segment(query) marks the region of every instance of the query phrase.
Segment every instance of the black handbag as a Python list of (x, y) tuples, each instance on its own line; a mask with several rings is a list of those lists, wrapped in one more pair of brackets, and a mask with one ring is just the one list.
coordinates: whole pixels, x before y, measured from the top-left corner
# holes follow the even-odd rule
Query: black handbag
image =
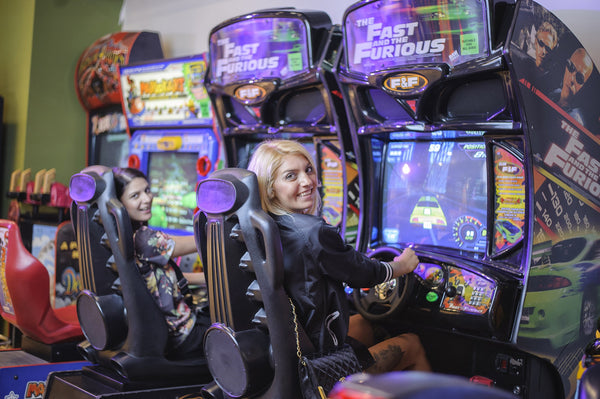
[(304, 399), (326, 399), (329, 393), (337, 382), (342, 381), (349, 375), (361, 372), (362, 370), (353, 348), (349, 345), (345, 345), (340, 348), (325, 354), (306, 355), (302, 355), (299, 338), (297, 318), (294, 303), (289, 299), (292, 308), (298, 359), (299, 357), (298, 369), (301, 391)]

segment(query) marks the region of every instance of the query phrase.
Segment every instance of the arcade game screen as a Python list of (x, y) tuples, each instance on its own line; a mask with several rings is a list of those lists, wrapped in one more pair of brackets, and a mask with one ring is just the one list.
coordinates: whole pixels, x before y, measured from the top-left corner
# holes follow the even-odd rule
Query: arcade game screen
[(384, 158), (383, 185), (382, 231), (382, 241), (387, 244), (411, 244), (428, 245), (482, 253), (486, 251), (487, 221), (487, 178), (485, 145), (483, 141), (458, 142), (454, 141), (389, 142)]
[(111, 166), (126, 167), (129, 153), (129, 135), (124, 131), (123, 133), (113, 134), (105, 134), (96, 136), (95, 141), (93, 159), (97, 160), (95, 164)]
[(193, 233), (193, 214), (196, 207), (195, 191), (197, 180), (197, 173), (195, 169), (188, 166), (197, 164), (198, 152), (153, 152), (149, 155), (148, 166), (148, 175), (151, 191), (154, 197), (152, 207), (152, 217), (149, 222), (150, 226), (166, 230), (183, 231)]

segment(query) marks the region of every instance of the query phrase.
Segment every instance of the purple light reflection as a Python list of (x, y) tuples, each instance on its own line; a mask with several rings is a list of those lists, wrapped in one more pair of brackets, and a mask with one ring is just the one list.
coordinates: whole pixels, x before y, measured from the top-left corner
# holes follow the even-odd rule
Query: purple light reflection
[(94, 197), (96, 189), (96, 184), (95, 179), (91, 176), (87, 174), (81, 173), (77, 173), (71, 177), (69, 188), (69, 194), (72, 199), (77, 202), (85, 202), (90, 200)]
[(235, 203), (236, 191), (234, 185), (230, 182), (223, 180), (207, 179), (200, 182), (197, 191), (197, 205), (200, 210), (212, 214), (222, 213), (231, 210)]

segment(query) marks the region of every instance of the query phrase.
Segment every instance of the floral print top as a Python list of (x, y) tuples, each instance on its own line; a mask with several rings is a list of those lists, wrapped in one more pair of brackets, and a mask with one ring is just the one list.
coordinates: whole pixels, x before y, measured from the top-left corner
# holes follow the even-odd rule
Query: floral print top
[(136, 262), (145, 280), (147, 287), (158, 306), (165, 316), (169, 331), (170, 344), (174, 347), (181, 345), (185, 340), (194, 326), (196, 319), (196, 315), (186, 302), (179, 288), (177, 276), (175, 271), (169, 262), (175, 246), (174, 240), (163, 232), (151, 229), (147, 226), (142, 226), (135, 232), (134, 239)]

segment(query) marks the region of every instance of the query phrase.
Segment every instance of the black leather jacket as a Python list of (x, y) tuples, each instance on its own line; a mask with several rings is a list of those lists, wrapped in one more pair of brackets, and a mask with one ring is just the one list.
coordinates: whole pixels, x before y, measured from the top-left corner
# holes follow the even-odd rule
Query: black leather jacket
[(345, 243), (339, 234), (338, 229), (326, 223), (322, 218), (310, 215), (297, 214), (271, 215), (279, 226), (282, 243), (284, 260), (284, 284), (287, 292), (294, 302), (299, 321), (304, 328), (310, 339), (318, 350), (325, 351), (343, 344), (347, 336), (349, 319), (348, 299), (344, 290), (343, 282), (354, 288), (374, 286), (391, 278), (391, 268), (382, 262), (369, 258)]

